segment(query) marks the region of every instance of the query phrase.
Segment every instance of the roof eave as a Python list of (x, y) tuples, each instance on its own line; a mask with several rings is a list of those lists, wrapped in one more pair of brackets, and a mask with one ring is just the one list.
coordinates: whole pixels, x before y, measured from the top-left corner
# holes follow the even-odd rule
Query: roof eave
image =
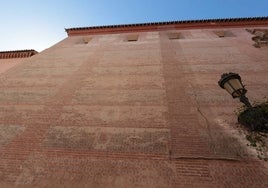
[(69, 28), (65, 29), (69, 37), (70, 36), (78, 35), (93, 34), (117, 33), (126, 32), (136, 32), (145, 31), (160, 30), (169, 28), (180, 29), (192, 29), (205, 28), (226, 27), (230, 27), (253, 26), (268, 26), (268, 17), (252, 17), (250, 18), (238, 18), (220, 19), (216, 19), (194, 20), (177, 21), (161, 22), (141, 23), (133, 24), (111, 25), (99, 26), (85, 27)]

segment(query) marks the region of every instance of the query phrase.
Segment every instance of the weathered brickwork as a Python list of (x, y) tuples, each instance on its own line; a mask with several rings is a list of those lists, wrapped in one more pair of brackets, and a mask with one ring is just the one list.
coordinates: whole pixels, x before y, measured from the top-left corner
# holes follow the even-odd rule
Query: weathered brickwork
[[(223, 72), (239, 72), (247, 86), (249, 99), (260, 100), (268, 94), (267, 69), (268, 54), (266, 47), (256, 48), (252, 46), (251, 34), (245, 30), (248, 26), (228, 27), (227, 37), (219, 37), (215, 32), (215, 28), (176, 29), (175, 27), (143, 30), (131, 33), (138, 36), (138, 41), (127, 42), (128, 33), (105, 34), (107, 30), (98, 34), (70, 36), (57, 44), (0, 75), (0, 187), (117, 187), (142, 187), (146, 188), (167, 187), (268, 187), (268, 169), (264, 162), (258, 160), (238, 138), (234, 133), (236, 121), (234, 110), (240, 105), (225, 92), (218, 87), (217, 82)], [(178, 39), (169, 39), (169, 34), (179, 32)]]
[(5, 145), (14, 137), (20, 133), (24, 131), (24, 127), (19, 125), (11, 125), (5, 124), (7, 125), (1, 125), (0, 123), (0, 146), (4, 146)]
[(168, 153), (169, 131), (166, 129), (162, 129), (122, 128), (106, 128), (94, 127), (96, 128), (88, 127), (54, 127), (49, 130), (45, 139), (43, 143), (43, 147), (48, 148), (62, 148), (78, 150), (91, 150), (95, 151), (116, 152), (122, 152), (126, 153), (130, 152), (137, 153), (147, 153), (166, 154)]

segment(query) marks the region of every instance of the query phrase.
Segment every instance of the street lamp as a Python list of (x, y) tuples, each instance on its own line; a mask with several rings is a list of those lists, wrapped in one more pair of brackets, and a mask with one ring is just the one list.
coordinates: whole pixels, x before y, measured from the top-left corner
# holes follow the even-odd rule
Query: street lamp
[(224, 89), (229, 93), (231, 94), (233, 98), (240, 98), (240, 102), (244, 103), (248, 108), (251, 108), (252, 106), (249, 101), (247, 97), (245, 95), (247, 91), (242, 83), (241, 78), (238, 74), (229, 72), (231, 73), (225, 73), (221, 75), (221, 79), (218, 82), (219, 86)]

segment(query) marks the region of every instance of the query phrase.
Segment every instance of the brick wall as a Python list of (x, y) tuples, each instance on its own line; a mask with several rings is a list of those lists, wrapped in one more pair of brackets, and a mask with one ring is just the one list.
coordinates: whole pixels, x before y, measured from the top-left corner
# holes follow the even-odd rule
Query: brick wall
[[(232, 36), (220, 37), (215, 34), (213, 29), (182, 30), (178, 39), (169, 40), (168, 34), (177, 31), (173, 29), (150, 32), (133, 33), (139, 35), (138, 41), (125, 41), (127, 34), (118, 34), (75, 36), (69, 37), (27, 61), (20, 66), (0, 76), (0, 180), (3, 186), (62, 187), (253, 187), (268, 187), (267, 167), (253, 156), (235, 130), (236, 117), (233, 112), (240, 104), (236, 102), (224, 91), (219, 88), (217, 82), (222, 73), (232, 71), (241, 75), (249, 90), (248, 95), (252, 100), (260, 100), (267, 95), (267, 66), (268, 54), (266, 48), (256, 48), (252, 46), (251, 34), (243, 28), (231, 28)], [(90, 38), (87, 43), (83, 42), (85, 37)]]

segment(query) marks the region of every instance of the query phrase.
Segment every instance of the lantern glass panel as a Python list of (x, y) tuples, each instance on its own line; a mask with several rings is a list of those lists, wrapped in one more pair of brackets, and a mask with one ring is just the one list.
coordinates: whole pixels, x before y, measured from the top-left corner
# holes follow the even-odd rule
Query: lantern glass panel
[(232, 86), (235, 90), (243, 89), (243, 86), (241, 82), (239, 81), (241, 80), (236, 79), (232, 79), (228, 81)]
[(240, 97), (242, 95), (244, 88), (242, 84), (239, 79), (231, 79), (227, 81), (224, 85), (224, 87), (227, 91), (229, 93), (234, 97), (232, 98)]
[(235, 91), (229, 83), (229, 81), (227, 81), (224, 85), (225, 90), (232, 95), (233, 92)]

